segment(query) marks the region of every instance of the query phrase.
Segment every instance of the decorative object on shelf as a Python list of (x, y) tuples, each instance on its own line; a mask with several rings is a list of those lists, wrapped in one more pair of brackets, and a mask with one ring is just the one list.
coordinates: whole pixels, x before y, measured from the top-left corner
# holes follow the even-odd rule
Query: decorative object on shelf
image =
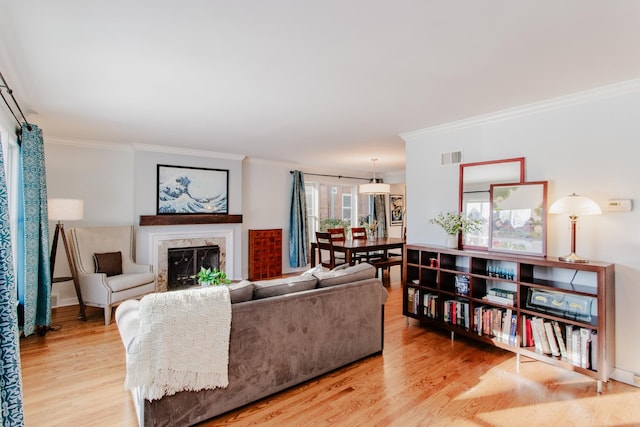
[(157, 164), (157, 214), (228, 214), (228, 195), (229, 185), (228, 180), (229, 170), (163, 165)]
[(507, 184), (494, 184), (490, 185), (491, 214), (489, 244), (489, 251), (513, 253), (527, 255), (546, 256), (546, 231), (547, 181), (539, 181), (531, 182)]
[(466, 216), (464, 212), (459, 213), (449, 212), (444, 213), (440, 212), (437, 217), (430, 219), (429, 223), (438, 225), (447, 233), (446, 246), (450, 248), (457, 248), (458, 244), (458, 236), (459, 232), (466, 233), (475, 231), (481, 227), (482, 220)]
[[(84, 202), (80, 199), (52, 198), (48, 200), (48, 220), (57, 221), (52, 243), (50, 258), (50, 271), (52, 283), (61, 282), (71, 280), (73, 281), (80, 308), (78, 319), (82, 320), (86, 320), (85, 309), (84, 303), (82, 298), (75, 267), (64, 229), (63, 221), (77, 221), (83, 219)], [(58, 239), (61, 234), (71, 275), (71, 277), (54, 278), (54, 272), (58, 243)]]
[(549, 214), (568, 214), (571, 226), (571, 254), (563, 257), (559, 257), (560, 261), (579, 263), (588, 263), (587, 259), (577, 256), (575, 252), (576, 246), (576, 226), (579, 215), (597, 215), (602, 213), (601, 209), (596, 202), (586, 197), (574, 194), (561, 198), (553, 203), (549, 210)]
[(371, 182), (367, 184), (363, 184), (359, 186), (359, 194), (390, 194), (390, 185), (388, 184), (380, 183), (376, 181), (375, 162), (379, 159), (375, 158), (372, 158), (373, 166), (373, 178)]
[(231, 280), (227, 279), (226, 273), (215, 268), (214, 269), (201, 267), (200, 271), (195, 275), (192, 276), (192, 278), (196, 278), (198, 282), (201, 286), (217, 286), (223, 284), (230, 284)]

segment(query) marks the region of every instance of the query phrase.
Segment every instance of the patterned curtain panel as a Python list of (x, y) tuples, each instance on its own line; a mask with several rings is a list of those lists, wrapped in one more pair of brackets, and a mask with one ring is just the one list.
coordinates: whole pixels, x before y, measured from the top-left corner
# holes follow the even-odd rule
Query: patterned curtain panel
[[(377, 222), (377, 237), (388, 237), (388, 233), (386, 215), (387, 208), (386, 204), (386, 200), (387, 196), (383, 194), (377, 194), (373, 196), (374, 200), (374, 210), (373, 215)], [(377, 179), (377, 182), (382, 182), (382, 179)]]
[(291, 267), (302, 267), (307, 265), (308, 232), (307, 223), (307, 214), (304, 176), (301, 171), (294, 171), (292, 175), (293, 177), (291, 197), (290, 225), (289, 230), (289, 262)]
[(2, 417), (2, 426), (24, 426), (22, 398), (22, 387), (19, 348), (19, 334), (17, 316), (17, 297), (16, 284), (13, 269), (7, 188), (4, 172), (4, 162), (1, 148), (0, 151), (0, 405)]
[(22, 129), (21, 156), (21, 163), (22, 211), (19, 215), (19, 222), (22, 226), (17, 230), (20, 242), (17, 258), (18, 274), (17, 280), (19, 301), (22, 305), (24, 314), (23, 325), (23, 331), (25, 336), (32, 334), (36, 326), (47, 327), (51, 322), (51, 305), (50, 300), (51, 286), (50, 263), (48, 252), (49, 244), (46, 180), (44, 154), (44, 145), (41, 131), (37, 126), (23, 124)]

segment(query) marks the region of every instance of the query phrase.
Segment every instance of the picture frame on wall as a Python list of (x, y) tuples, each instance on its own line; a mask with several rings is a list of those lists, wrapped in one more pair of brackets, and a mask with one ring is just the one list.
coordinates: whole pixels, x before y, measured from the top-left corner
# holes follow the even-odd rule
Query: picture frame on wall
[(157, 164), (157, 215), (172, 214), (228, 214), (229, 171), (224, 169), (212, 169), (208, 168), (167, 165)]
[(404, 195), (390, 195), (389, 205), (390, 213), (389, 217), (390, 219), (390, 225), (402, 225), (404, 221), (404, 214), (405, 210), (404, 201)]
[(547, 181), (499, 184), (491, 184), (490, 189), (491, 210), (490, 221), (489, 251), (511, 253), (535, 256), (546, 256), (547, 200)]

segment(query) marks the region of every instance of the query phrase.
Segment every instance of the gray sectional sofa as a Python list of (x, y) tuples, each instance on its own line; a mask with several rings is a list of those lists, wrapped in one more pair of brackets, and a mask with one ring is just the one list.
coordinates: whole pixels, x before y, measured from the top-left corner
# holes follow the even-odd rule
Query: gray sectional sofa
[[(381, 354), (383, 345), (384, 304), (388, 295), (379, 279), (375, 278), (375, 268), (367, 263), (326, 272), (315, 269), (299, 276), (252, 283), (245, 281), (230, 286), (232, 318), (229, 345), (228, 387), (195, 392), (184, 391), (152, 401), (141, 399), (134, 388), (132, 392), (140, 426), (184, 426), (193, 425), (301, 383), (371, 355)], [(126, 350), (135, 338), (138, 327), (136, 301), (128, 301), (117, 308), (116, 320)]]

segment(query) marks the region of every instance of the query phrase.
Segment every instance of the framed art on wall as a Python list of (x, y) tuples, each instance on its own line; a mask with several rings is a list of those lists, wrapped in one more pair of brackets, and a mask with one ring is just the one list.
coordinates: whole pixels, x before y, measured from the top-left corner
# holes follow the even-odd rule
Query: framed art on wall
[(489, 251), (523, 254), (523, 255), (546, 256), (546, 245), (547, 181), (531, 182), (507, 184), (494, 184), (490, 185), (491, 214), (489, 244)]
[(390, 210), (390, 225), (403, 225), (405, 207), (404, 206), (404, 195), (390, 195), (390, 204), (389, 202)]
[(228, 214), (228, 170), (165, 165), (157, 164), (157, 214)]

